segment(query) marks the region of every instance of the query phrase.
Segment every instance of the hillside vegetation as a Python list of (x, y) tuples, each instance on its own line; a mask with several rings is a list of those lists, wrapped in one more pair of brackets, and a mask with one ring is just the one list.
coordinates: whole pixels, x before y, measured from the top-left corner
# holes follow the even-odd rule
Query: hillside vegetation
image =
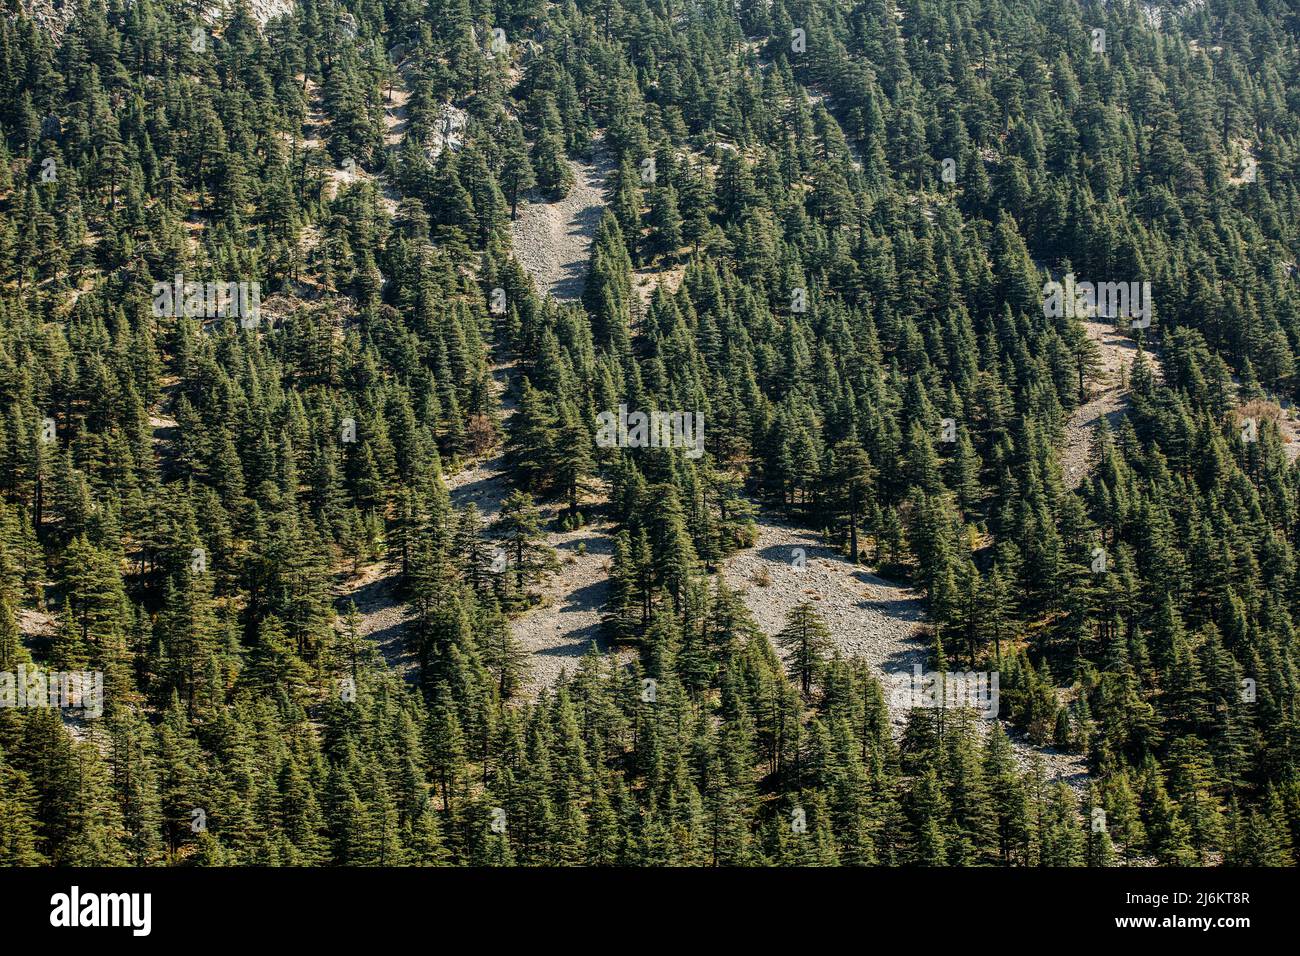
[[(1300, 16), (1283, 0), (1082, 4), (1074, 0), (565, 0), (236, 3), (209, 12), (168, 0), (80, 0), (68, 19), (20, 5), (0, 20), (0, 681), (21, 672), (102, 674), (102, 708), (0, 705), (0, 865), (1293, 865), (1300, 857), (1300, 724), (1297, 720), (1300, 482), (1295, 453), (1300, 307), (1295, 274), (1300, 213)], [(904, 682), (921, 670), (997, 677), (992, 706), (918, 706)], [(610, 446), (600, 424), (621, 408), (685, 420), (674, 447)], [(1102, 309), (1051, 308), (1051, 282), (1103, 286)], [(215, 293), (188, 314), (175, 283), (236, 284), (235, 315)]]

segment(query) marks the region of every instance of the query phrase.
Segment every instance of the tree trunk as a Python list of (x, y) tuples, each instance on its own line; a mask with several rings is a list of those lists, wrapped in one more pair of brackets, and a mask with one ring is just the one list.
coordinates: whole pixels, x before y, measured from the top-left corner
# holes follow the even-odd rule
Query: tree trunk
[(857, 512), (858, 508), (856, 487), (851, 490), (850, 513), (850, 536), (851, 558), (852, 563), (856, 565), (859, 561), (857, 526)]

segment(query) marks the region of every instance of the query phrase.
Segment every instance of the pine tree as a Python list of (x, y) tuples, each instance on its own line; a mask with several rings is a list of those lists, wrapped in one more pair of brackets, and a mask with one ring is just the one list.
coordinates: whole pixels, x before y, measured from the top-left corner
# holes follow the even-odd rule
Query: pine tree
[(829, 630), (810, 602), (804, 601), (787, 613), (785, 626), (775, 637), (776, 643), (788, 653), (787, 669), (792, 679), (797, 682), (805, 699), (811, 698), (812, 682), (824, 666), (831, 639)]
[(873, 470), (869, 459), (859, 444), (851, 438), (836, 447), (835, 453), (834, 486), (841, 497), (843, 513), (848, 520), (849, 550), (850, 560), (855, 564), (859, 562), (859, 552), (858, 535), (859, 521), (868, 498), (873, 477)]
[(541, 516), (531, 498), (525, 491), (514, 491), (503, 501), (500, 513), (492, 527), (503, 539), (517, 587), (522, 593), (528, 584), (538, 582), (544, 572), (556, 568), (558, 563), (553, 550), (545, 544), (541, 526)]
[(508, 118), (502, 125), (504, 136), (499, 177), (506, 199), (509, 203), (511, 220), (516, 220), (519, 201), (537, 182), (522, 131), (517, 121)]

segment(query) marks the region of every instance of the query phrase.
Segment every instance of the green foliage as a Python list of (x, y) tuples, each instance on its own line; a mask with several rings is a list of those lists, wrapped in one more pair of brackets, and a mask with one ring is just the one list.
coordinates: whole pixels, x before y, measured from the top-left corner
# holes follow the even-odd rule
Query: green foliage
[[(0, 26), (0, 673), (28, 665), (104, 673), (105, 716), (88, 722), (45, 708), (0, 708), (0, 865), (930, 865), (1293, 864), (1300, 849), (1296, 697), (1300, 472), (1286, 448), (1298, 380), (1296, 22), (1276, 5), (1180, 7), (1156, 30), (1136, 4), (1091, 8), (1050, 0), (837, 5), (579, 3), (514, 3), (489, 11), (516, 42), (496, 53), (479, 41), (486, 12), (455, 2), (426, 9), (305, 3), (259, 28), (242, 5), (213, 26), (214, 44), (189, 48), (192, 10), (86, 4), (57, 38), (17, 11)], [(913, 711), (897, 739), (878, 672), (842, 656), (809, 600), (775, 633), (765, 635), (717, 570), (756, 539), (760, 507), (816, 529), (853, 562), (905, 579), (924, 597), (936, 655), (1000, 673), (1002, 718), (984, 731), (962, 710)], [(612, 539), (602, 629), (623, 654), (591, 653), (540, 692), (511, 622), (536, 606), (559, 567), (548, 537), (583, 527)], [(579, 300), (538, 297), (508, 223), (564, 197), (593, 156), (611, 169)], [(1043, 314), (1042, 283), (1070, 272), (1099, 281), (1150, 281), (1158, 304), (1150, 329), (1124, 329), (1125, 367), (1104, 368), (1096, 324)], [(155, 314), (153, 285), (175, 278), (260, 283), (261, 322)], [(603, 447), (597, 416), (619, 410), (689, 412), (704, 429), (700, 448)], [(511, 488), (492, 523), (453, 505), (443, 476), (498, 453)], [(1077, 793), (1016, 753), (1049, 746), (1085, 757), (1094, 778)], [(1063, 470), (1102, 388), (1128, 389), (1121, 413), (1095, 419), (1081, 474)], [(1088, 49), (1092, 25), (1109, 31), (1106, 57)], [(786, 42), (794, 20), (808, 27), (806, 52)]]

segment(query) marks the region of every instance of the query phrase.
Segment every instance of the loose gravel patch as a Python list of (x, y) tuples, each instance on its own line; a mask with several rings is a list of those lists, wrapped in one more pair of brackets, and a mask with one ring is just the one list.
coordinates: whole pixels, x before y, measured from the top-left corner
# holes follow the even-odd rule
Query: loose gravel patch
[[(907, 716), (906, 697), (896, 701), (889, 692), (899, 681), (927, 668), (929, 644), (922, 598), (915, 590), (883, 578), (849, 562), (838, 550), (824, 546), (817, 533), (793, 526), (768, 513), (759, 519), (759, 536), (755, 546), (730, 557), (721, 572), (729, 586), (737, 589), (759, 628), (772, 639), (784, 626), (787, 613), (804, 600), (811, 602), (828, 627), (834, 647), (843, 657), (862, 657), (875, 668), (885, 688), (895, 735), (901, 735)], [(1009, 736), (1018, 762), (1024, 767), (1039, 759), (1048, 779), (1061, 779), (1078, 791), (1086, 786), (1087, 772), (1083, 757), (1032, 744), (1023, 734), (1001, 721)], [(993, 721), (982, 718), (979, 725), (987, 732)]]
[[(1075, 409), (1066, 427), (1065, 443), (1060, 456), (1063, 476), (1068, 487), (1077, 488), (1087, 478), (1091, 465), (1089, 457), (1090, 443), (1098, 421), (1104, 418), (1114, 427), (1129, 407), (1126, 378), (1137, 352), (1137, 342), (1118, 332), (1110, 321), (1089, 319), (1083, 321), (1086, 333), (1099, 346), (1101, 363), (1101, 389), (1093, 393), (1087, 402)], [(1159, 378), (1159, 365), (1155, 354), (1147, 352), (1154, 374)]]
[(593, 163), (570, 161), (574, 174), (574, 185), (563, 199), (549, 203), (535, 192), (519, 206), (518, 217), (511, 224), (512, 244), (515, 257), (535, 281), (539, 295), (549, 295), (560, 300), (576, 300), (582, 293), (593, 239), (605, 207), (604, 180), (613, 168), (597, 140)]

